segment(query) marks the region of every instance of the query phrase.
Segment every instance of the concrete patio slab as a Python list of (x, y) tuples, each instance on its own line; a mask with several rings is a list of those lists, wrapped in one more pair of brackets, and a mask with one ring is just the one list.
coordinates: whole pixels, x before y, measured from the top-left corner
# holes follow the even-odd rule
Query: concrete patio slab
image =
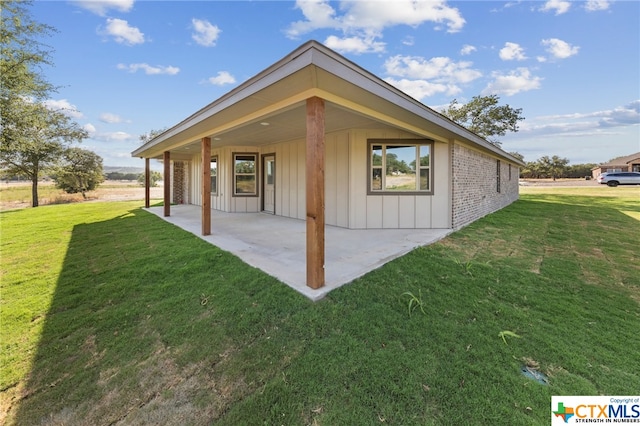
[(323, 298), (327, 293), (408, 252), (417, 247), (433, 243), (452, 233), (452, 229), (396, 229), (354, 230), (331, 226), (325, 226), (325, 286), (315, 290), (306, 286), (306, 221), (261, 213), (228, 213), (212, 210), (212, 235), (201, 236), (201, 207), (192, 205), (171, 205), (171, 217), (163, 217), (163, 207), (150, 207), (148, 211), (222, 249), (232, 253), (251, 265), (278, 279), (314, 301)]

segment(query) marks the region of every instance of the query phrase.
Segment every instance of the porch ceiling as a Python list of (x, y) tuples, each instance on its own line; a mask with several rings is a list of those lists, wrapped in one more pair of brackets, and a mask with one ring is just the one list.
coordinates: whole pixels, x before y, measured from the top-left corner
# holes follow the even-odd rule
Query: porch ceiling
[[(298, 102), (291, 108), (268, 115), (239, 127), (226, 131), (206, 135), (212, 139), (212, 148), (226, 145), (243, 146), (258, 146), (304, 138), (306, 134), (306, 110), (304, 102)], [(325, 129), (327, 133), (353, 128), (372, 129), (388, 127), (385, 124), (326, 101), (325, 110)], [(172, 157), (179, 156), (190, 156), (195, 152), (200, 152), (200, 139), (188, 143), (171, 149)]]

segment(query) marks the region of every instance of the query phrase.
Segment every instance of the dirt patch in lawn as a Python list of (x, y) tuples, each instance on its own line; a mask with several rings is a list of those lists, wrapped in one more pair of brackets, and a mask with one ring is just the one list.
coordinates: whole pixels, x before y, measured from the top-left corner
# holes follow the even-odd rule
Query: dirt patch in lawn
[[(52, 181), (43, 181), (38, 184), (39, 205), (61, 204), (97, 201), (125, 201), (144, 200), (145, 194), (144, 187), (133, 181), (115, 181), (107, 180), (95, 190), (87, 192), (85, 198), (80, 194), (68, 194), (56, 188)], [(24, 182), (0, 182), (0, 211), (19, 209), (31, 206), (31, 184)], [(163, 199), (163, 188), (159, 186), (150, 188), (150, 199)]]

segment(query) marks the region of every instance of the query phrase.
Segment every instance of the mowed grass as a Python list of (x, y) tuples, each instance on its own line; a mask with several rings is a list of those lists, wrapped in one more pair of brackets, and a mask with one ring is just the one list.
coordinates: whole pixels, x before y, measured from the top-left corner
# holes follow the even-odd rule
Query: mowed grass
[[(524, 188), (520, 201), (469, 226), (435, 245), (419, 248), (313, 303), (283, 284), (222, 251), (140, 209), (140, 202), (94, 203), (49, 206), (2, 213), (1, 357), (0, 384), (2, 411), (8, 424), (166, 424), (277, 425), (444, 424), (549, 424), (551, 395), (637, 395), (640, 388), (640, 263), (638, 245), (640, 230), (640, 188), (561, 189)], [(524, 365), (548, 375), (548, 384), (541, 384), (520, 374)], [(423, 304), (411, 312), (408, 292)]]

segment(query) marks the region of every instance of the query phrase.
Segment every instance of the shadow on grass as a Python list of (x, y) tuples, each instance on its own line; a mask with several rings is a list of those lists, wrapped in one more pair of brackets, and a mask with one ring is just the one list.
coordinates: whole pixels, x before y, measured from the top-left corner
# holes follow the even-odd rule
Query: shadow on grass
[[(175, 424), (186, 418), (202, 424), (220, 415), (230, 401), (260, 385), (256, 377), (245, 379), (241, 373), (225, 375), (224, 368), (234, 367), (228, 356), (270, 329), (281, 302), (291, 308), (309, 305), (304, 298), (260, 271), (245, 264), (235, 257), (141, 210), (134, 210), (105, 221), (75, 224), (44, 326), (21, 404), (16, 415), (16, 424), (114, 424), (126, 418), (126, 423)], [(273, 361), (269, 356), (262, 360)]]
[[(473, 424), (543, 424), (549, 421), (550, 395), (631, 394), (640, 387), (638, 364), (640, 311), (632, 296), (639, 293), (637, 241), (640, 222), (620, 212), (621, 208), (638, 212), (640, 206), (600, 199), (530, 196), (451, 235), (441, 243), (418, 249), (331, 293), (325, 300), (314, 304), (274, 279), (196, 237), (138, 209), (105, 221), (75, 226), (26, 389), (27, 395), (17, 413), (16, 424), (254, 424)], [(539, 385), (520, 375), (521, 364), (529, 357), (550, 377), (550, 386)], [(402, 294), (408, 291), (422, 296), (426, 313), (409, 314)], [(507, 329), (523, 337), (503, 343), (498, 334)]]

